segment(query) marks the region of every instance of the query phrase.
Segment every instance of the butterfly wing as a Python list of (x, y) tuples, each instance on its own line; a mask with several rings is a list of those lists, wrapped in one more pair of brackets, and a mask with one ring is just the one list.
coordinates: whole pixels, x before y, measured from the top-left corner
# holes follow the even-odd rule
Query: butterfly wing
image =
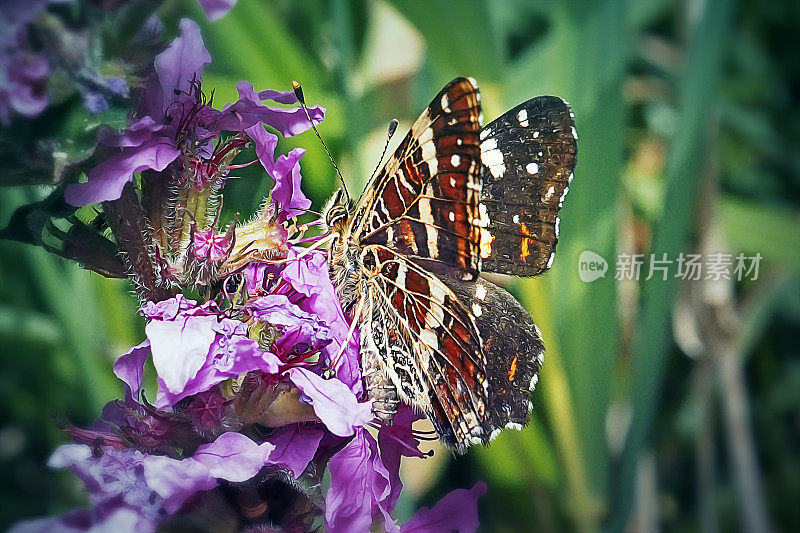
[(481, 232), (479, 207), (480, 123), (480, 101), (475, 81), (459, 77), (446, 85), (417, 120), (371, 185), (367, 188), (353, 216), (352, 235), (361, 245), (381, 245), (412, 259), (432, 270), (441, 270), (437, 267), (456, 267), (469, 279), (476, 277), (480, 269)]
[(558, 236), (559, 223), (558, 214), (572, 178), (576, 159), (576, 138), (573, 116), (568, 104), (559, 97), (544, 96), (531, 99), (510, 110), (483, 128), (480, 134), (481, 144), (481, 209), (487, 219), (492, 239), (485, 239), (481, 251), (483, 271), (525, 276), (537, 275), (549, 268), (553, 258)]
[(486, 372), (489, 389), (487, 412), (484, 422), (484, 434), (490, 441), (499, 430), (508, 427), (520, 428), (527, 424), (532, 407), (530, 395), (538, 380), (538, 373), (544, 358), (544, 348), (539, 331), (528, 311), (512, 296), (501, 288), (481, 278), (470, 283), (451, 276), (445, 276), (440, 279), (447, 285), (462, 304), (469, 308), (479, 332), (486, 361)]
[(443, 441), (462, 451), (472, 442), (487, 442), (488, 436), (485, 430), (487, 391), (486, 361), (479, 332), (472, 315), (450, 288), (440, 279), (401, 255), (382, 246), (370, 246), (365, 251), (365, 263), (373, 274), (367, 288), (368, 320), (362, 327), (362, 354), (370, 361), (378, 359), (403, 402), (414, 406), (425, 412), (434, 424)]

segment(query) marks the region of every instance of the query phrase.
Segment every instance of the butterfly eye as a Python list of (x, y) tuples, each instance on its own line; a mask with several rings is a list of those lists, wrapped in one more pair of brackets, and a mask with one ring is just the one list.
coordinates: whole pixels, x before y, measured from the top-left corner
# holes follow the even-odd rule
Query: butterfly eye
[(348, 212), (343, 190), (339, 189), (329, 204), (329, 206), (325, 212), (325, 220), (326, 224), (329, 228), (333, 227), (336, 223), (340, 222), (348, 217)]

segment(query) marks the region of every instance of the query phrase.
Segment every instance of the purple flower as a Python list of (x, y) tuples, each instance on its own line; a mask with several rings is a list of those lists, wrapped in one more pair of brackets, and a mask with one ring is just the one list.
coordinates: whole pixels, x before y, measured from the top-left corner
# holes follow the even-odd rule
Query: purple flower
[(0, 123), (6, 125), (10, 123), (11, 112), (27, 117), (34, 117), (43, 111), (48, 104), (47, 85), (52, 69), (50, 63), (45, 57), (29, 51), (30, 46), (26, 25), (33, 21), (48, 5), (49, 0), (33, 0), (22, 2), (0, 2)]
[(273, 444), (274, 448), (269, 457), (269, 462), (289, 469), (296, 479), (301, 475), (313, 458), (325, 433), (320, 429), (309, 425), (291, 424), (278, 430), (267, 439)]
[(194, 460), (207, 468), (211, 476), (234, 482), (243, 482), (254, 476), (266, 463), (275, 446), (267, 441), (259, 445), (240, 433), (228, 432), (217, 438), (213, 443), (201, 446), (197, 450), (193, 456)]
[(387, 531), (397, 531), (394, 521), (389, 514), (391, 510), (390, 503), (391, 487), (389, 474), (378, 454), (376, 442), (366, 430), (358, 429), (353, 439), (341, 450), (332, 457), (328, 465), (331, 481), (326, 497), (325, 521), (328, 533), (369, 531), (374, 519), (379, 516), (384, 519)]
[(154, 90), (148, 87), (147, 103), (150, 116), (157, 120), (163, 117), (170, 116), (177, 119), (181, 116), (179, 111), (170, 109), (173, 103), (180, 103), (182, 97), (192, 92), (195, 84), (201, 82), (203, 70), (211, 63), (211, 57), (204, 45), (198, 25), (189, 19), (181, 19), (180, 24), (180, 31), (181, 35), (174, 40), (167, 49), (155, 58), (155, 70), (159, 86)]
[(220, 235), (213, 229), (208, 229), (204, 230), (196, 230), (193, 232), (192, 247), (192, 254), (197, 259), (215, 261), (219, 261), (228, 255), (230, 248), (230, 242), (226, 235)]
[[(80, 531), (86, 531), (93, 527), (107, 527), (108, 521), (121, 509), (127, 509), (126, 518), (145, 531), (155, 530), (155, 525), (166, 516), (178, 512), (186, 501), (196, 494), (217, 487), (219, 478), (230, 482), (243, 482), (255, 476), (268, 461), (275, 446), (268, 442), (257, 444), (242, 434), (229, 432), (221, 435), (214, 442), (198, 447), (192, 457), (181, 459), (146, 454), (132, 449), (119, 450), (105, 447), (98, 456), (87, 445), (73, 444), (59, 447), (48, 462), (51, 467), (68, 469), (80, 478), (87, 490), (94, 508), (93, 513), (70, 514), (56, 519), (47, 519), (20, 524), (18, 531), (44, 531), (44, 525), (74, 527)], [(84, 523), (76, 523), (80, 518)]]
[(363, 426), (372, 420), (371, 402), (359, 403), (356, 397), (346, 385), (337, 379), (325, 379), (304, 368), (295, 367), (287, 370), (288, 377), (308, 399), (313, 408), (315, 413), (333, 434), (344, 437), (351, 435)]
[(210, 21), (214, 21), (224, 16), (229, 10), (235, 6), (237, 0), (197, 0), (205, 12)]
[(256, 295), (263, 292), (264, 281), (266, 272), (271, 266), (264, 263), (250, 263), (244, 268), (243, 275), (245, 282), (245, 289), (248, 295)]
[(245, 308), (254, 319), (283, 329), (283, 334), (274, 342), (274, 349), (276, 354), (286, 360), (293, 356), (317, 351), (326, 346), (331, 342), (330, 328), (313, 314), (304, 311), (290, 301), (286, 295), (280, 294), (271, 294), (251, 300)]
[(68, 203), (75, 206), (80, 206), (92, 203), (112, 200), (119, 198), (125, 185), (132, 180), (136, 173), (149, 169), (162, 171), (181, 154), (179, 149), (163, 137), (155, 135), (135, 147), (124, 149), (92, 169), (89, 173), (87, 182), (68, 185), (65, 191), (65, 198)]
[(378, 440), (382, 460), (389, 473), (391, 485), (390, 506), (394, 507), (399, 497), (403, 486), (399, 476), (400, 461), (403, 456), (422, 458), (428, 456), (417, 449), (420, 443), (413, 433), (412, 428), (413, 422), (424, 417), (417, 413), (409, 406), (401, 405), (398, 410), (391, 425), (382, 425), (378, 433)]
[(147, 340), (132, 348), (124, 354), (118, 357), (114, 364), (113, 369), (115, 374), (126, 386), (126, 395), (138, 400), (140, 393), (142, 384), (145, 362), (150, 350), (150, 341)]
[[(364, 429), (359, 429), (354, 437), (344, 448), (331, 458), (328, 466), (331, 476), (331, 483), (326, 496), (325, 524), (329, 533), (339, 531), (369, 531), (374, 521), (383, 520), (385, 530), (390, 533), (449, 533), (455, 531), (462, 533), (474, 533), (478, 526), (477, 499), (486, 492), (486, 485), (479, 481), (470, 491), (461, 489), (453, 491), (440, 500), (432, 509), (423, 508), (406, 524), (399, 528), (390, 515), (397, 501), (400, 486), (398, 474), (399, 460), (387, 466), (387, 459), (383, 445), (380, 456), (374, 439)], [(404, 422), (411, 423), (416, 415), (406, 415)]]
[[(128, 129), (117, 135), (105, 133), (99, 138), (104, 145), (121, 149), (89, 172), (87, 182), (68, 185), (64, 195), (68, 203), (77, 206), (118, 199), (125, 185), (132, 180), (134, 175), (145, 170), (163, 171), (174, 162), (181, 166), (176, 175), (191, 175), (190, 184), (201, 189), (227, 176), (226, 159), (232, 151), (240, 149), (246, 142), (245, 132), (249, 132), (259, 152), (259, 159), (275, 180), (286, 211), (292, 213), (311, 204), (299, 190), (299, 156), (295, 155), (273, 162), (275, 140), (263, 128), (264, 124), (274, 127), (285, 137), (298, 134), (310, 128), (310, 124), (302, 108), (273, 108), (263, 104), (266, 99), (291, 104), (297, 100), (291, 92), (265, 91), (256, 93), (250, 83), (239, 82), (239, 100), (217, 111), (206, 101), (201, 91), (203, 69), (212, 61), (203, 43), (199, 27), (191, 20), (183, 19), (180, 24), (181, 35), (163, 52), (155, 58), (155, 72), (147, 82), (139, 111), (140, 119), (132, 119)], [(222, 130), (240, 132), (240, 136), (227, 143), (216, 142)], [(324, 109), (315, 106), (308, 109), (312, 119), (316, 124), (324, 118)]]
[(47, 106), (49, 101), (46, 86), (52, 70), (50, 64), (44, 57), (35, 55), (19, 50), (8, 52), (0, 50), (0, 123), (6, 125), (10, 124), (10, 118), (12, 111), (26, 117), (34, 117), (41, 113)]
[[(266, 124), (274, 128), (284, 137), (290, 137), (304, 132), (312, 127), (302, 107), (284, 108), (276, 108), (265, 106), (262, 102), (271, 100), (281, 103), (290, 104), (298, 102), (293, 91), (283, 91), (266, 90), (256, 93), (251, 83), (241, 80), (236, 86), (240, 97), (236, 102), (225, 105), (213, 124), (216, 129), (234, 131), (241, 131), (260, 123)], [(321, 123), (324, 118), (325, 109), (318, 106), (312, 106), (307, 108), (314, 125)]]
[(227, 379), (254, 370), (260, 370), (270, 373), (278, 373), (280, 361), (275, 355), (260, 349), (258, 342), (247, 337), (247, 326), (239, 321), (220, 317), (212, 301), (201, 307), (181, 296), (162, 302), (146, 305), (141, 312), (150, 319), (145, 329), (149, 341), (154, 365), (158, 374), (159, 388), (156, 405), (160, 408), (168, 407), (185, 397), (202, 392)]
[(290, 219), (305, 212), (311, 205), (311, 200), (304, 195), (300, 188), (301, 179), (300, 168), (300, 158), (305, 154), (305, 150), (301, 148), (296, 148), (287, 154), (278, 157), (271, 174), (276, 183), (272, 191), (272, 199), (280, 208), (278, 219), (279, 222)]
[[(280, 277), (289, 283), (294, 290), (307, 297), (298, 302), (298, 306), (303, 310), (315, 315), (329, 326), (333, 341), (323, 350), (328, 362), (332, 363), (342, 350), (342, 346), (347, 339), (347, 346), (336, 362), (335, 371), (336, 377), (350, 387), (354, 394), (359, 395), (363, 391), (359, 362), (358, 329), (348, 337), (350, 326), (344, 315), (335, 289), (330, 278), (324, 253), (311, 252), (304, 257), (289, 262), (281, 272)], [(290, 251), (290, 255), (297, 257), (297, 251)]]
[(50, 458), (48, 465), (53, 468), (66, 468), (73, 472), (83, 483), (88, 492), (90, 501), (96, 507), (116, 500), (120, 507), (124, 506), (135, 510), (150, 522), (157, 522), (163, 503), (163, 497), (149, 485), (146, 479), (144, 463), (146, 456), (140, 452), (132, 449), (118, 450), (107, 448), (98, 456), (93, 455), (92, 447), (76, 444), (60, 446)]
[(202, 434), (213, 431), (223, 426), (225, 419), (225, 412), (229, 403), (216, 388), (199, 393), (193, 396), (189, 405), (185, 410), (186, 414), (190, 417), (192, 424), (196, 431)]
[(470, 489), (457, 489), (444, 496), (432, 509), (424, 508), (420, 509), (412, 519), (400, 528), (401, 533), (450, 533), (456, 531), (460, 533), (475, 533), (479, 525), (477, 506), (477, 501), (486, 491), (486, 485), (482, 482), (478, 482)]

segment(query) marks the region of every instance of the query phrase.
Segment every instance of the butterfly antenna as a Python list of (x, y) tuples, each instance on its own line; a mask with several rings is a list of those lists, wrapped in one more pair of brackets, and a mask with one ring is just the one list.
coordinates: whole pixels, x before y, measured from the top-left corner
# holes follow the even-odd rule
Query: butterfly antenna
[(292, 85), (294, 93), (302, 107), (310, 123), (313, 130), (323, 146), (329, 158), (335, 169), (340, 181), (347, 200), (347, 204), (350, 205), (350, 196), (340, 171), (329, 150), (317, 129), (314, 122), (311, 118), (307, 107), (305, 101), (302, 88), (299, 82), (293, 80)]
[(372, 182), (373, 179), (378, 171), (380, 167), (387, 150), (390, 141), (396, 131), (398, 125), (398, 121), (395, 117), (390, 122), (387, 133), (387, 137), (380, 157), (378, 163), (375, 168), (372, 174), (368, 183)]

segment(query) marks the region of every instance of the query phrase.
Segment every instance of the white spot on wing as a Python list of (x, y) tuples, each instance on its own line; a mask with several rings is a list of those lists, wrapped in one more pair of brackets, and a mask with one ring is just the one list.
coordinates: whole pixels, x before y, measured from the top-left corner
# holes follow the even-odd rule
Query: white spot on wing
[(527, 110), (523, 109), (518, 112), (517, 117), (519, 125), (523, 127), (528, 127), (529, 124), (528, 119)]
[(420, 331), (419, 337), (420, 341), (424, 344), (432, 348), (438, 349), (438, 340), (436, 335), (434, 331), (430, 329), (424, 328)]
[(577, 140), (578, 139), (578, 135), (574, 126), (572, 127), (571, 128), (572, 134), (574, 138), (575, 139)]
[(399, 287), (405, 287), (406, 281), (407, 266), (400, 262), (398, 265), (398, 270), (396, 284)]
[(539, 169), (539, 167), (537, 163), (533, 162), (526, 164), (526, 169), (528, 173), (532, 175), (538, 173)]
[(454, 222), (455, 220), (455, 213), (452, 211), (451, 210), (448, 216), (448, 217), (451, 222)]
[(519, 223), (520, 219), (520, 218), (519, 214), (514, 214), (512, 218), (514, 223)]
[(461, 159), (459, 155), (454, 153), (451, 157), (450, 161), (452, 166), (454, 167), (458, 167), (460, 165)]
[(493, 138), (490, 138), (481, 143), (481, 160), (484, 165), (489, 168), (491, 174), (496, 178), (503, 176), (506, 170), (506, 169), (502, 152), (497, 147), (497, 140)]
[(432, 259), (438, 258), (438, 250), (437, 241), (438, 233), (435, 227), (432, 226), (433, 219), (431, 209), (430, 198), (420, 198), (418, 202), (420, 218), (425, 224), (427, 243), (429, 252)]
[(569, 187), (567, 186), (562, 193), (562, 194), (559, 200), (559, 206), (560, 208), (569, 190)]
[(480, 300), (482, 301), (486, 298), (487, 292), (484, 286), (480, 285), (478, 285), (476, 289), (475, 297)]
[(450, 112), (449, 103), (449, 99), (447, 94), (444, 94), (441, 99), (441, 105), (442, 109), (446, 112)]
[(430, 288), (431, 297), (435, 302), (443, 303), (445, 298), (445, 294), (443, 289), (436, 283), (431, 283)]
[(486, 258), (490, 256), (494, 239), (494, 235), (488, 230), (491, 222), (488, 213), (488, 211), (485, 204), (481, 203), (479, 205), (479, 210), (480, 218), (478, 222), (480, 228), (480, 252), (481, 258)]
[(472, 307), (472, 311), (473, 313), (476, 317), (480, 317), (482, 314), (482, 309), (480, 305), (476, 303), (473, 303)]
[(533, 138), (538, 138), (540, 133), (539, 131), (535, 131), (533, 135)]
[(422, 159), (427, 162), (431, 176), (435, 175), (438, 170), (438, 162), (436, 156), (436, 149), (435, 144), (433, 141), (433, 132), (431, 128), (427, 128), (420, 134), (419, 141), (422, 151)]

